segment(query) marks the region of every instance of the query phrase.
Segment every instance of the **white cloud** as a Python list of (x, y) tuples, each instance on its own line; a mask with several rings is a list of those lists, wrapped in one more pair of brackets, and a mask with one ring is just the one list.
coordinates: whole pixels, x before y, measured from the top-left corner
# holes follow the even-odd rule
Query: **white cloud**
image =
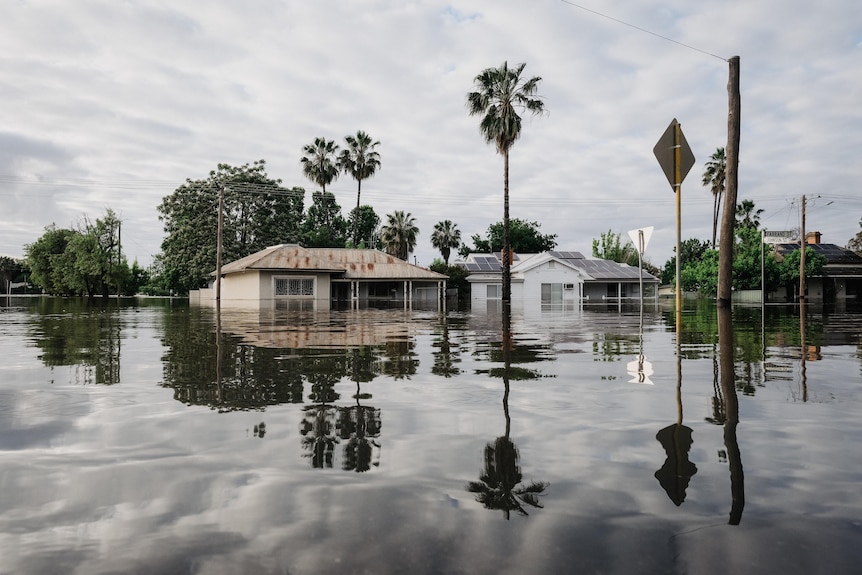
[[(526, 73), (544, 77), (540, 89), (550, 114), (526, 121), (522, 138), (512, 149), (512, 216), (542, 222), (542, 232), (558, 234), (560, 247), (588, 252), (592, 238), (609, 229), (619, 232), (650, 224), (657, 228), (647, 255), (657, 265), (670, 258), (675, 240), (674, 198), (651, 152), (671, 118), (679, 119), (697, 160), (683, 187), (683, 237), (711, 237), (712, 197), (699, 183), (703, 162), (726, 141), (728, 64), (719, 59), (557, 0), (446, 3), (438, 0), (243, 4), (224, 0), (201, 7), (190, 2), (64, 3), (20, 3), (7, 7), (0, 42), (0, 96), (7, 105), (0, 109), (0, 253), (16, 255), (49, 224), (68, 225), (85, 213), (94, 217), (110, 206), (124, 218), (124, 245), (130, 258), (148, 264), (164, 237), (155, 206), (187, 178), (203, 178), (221, 162), (237, 165), (266, 158), (270, 176), (311, 189), (299, 167), (300, 148), (318, 135), (338, 140), (360, 128), (381, 141), (382, 171), (363, 186), (363, 197), (382, 215), (396, 208), (412, 212), (421, 231), (416, 256), (426, 265), (437, 255), (429, 243), (430, 230), (441, 218), (455, 221), (466, 238), (501, 218), (502, 161), (478, 134), (478, 119), (467, 116), (464, 100), (478, 71), (505, 61), (527, 63)], [(779, 229), (797, 224), (800, 195), (823, 196), (824, 201), (808, 214), (808, 228), (822, 230), (825, 241), (843, 244), (859, 230), (860, 200), (853, 191), (862, 173), (855, 156), (862, 145), (862, 114), (858, 107), (860, 54), (858, 38), (862, 15), (849, 0), (830, 0), (815, 7), (797, 2), (666, 2), (659, 6), (640, 0), (623, 8), (582, 5), (721, 58), (741, 55), (742, 133), (739, 195), (764, 208), (765, 226)], [(331, 186), (346, 212), (355, 197), (355, 183), (346, 176)]]

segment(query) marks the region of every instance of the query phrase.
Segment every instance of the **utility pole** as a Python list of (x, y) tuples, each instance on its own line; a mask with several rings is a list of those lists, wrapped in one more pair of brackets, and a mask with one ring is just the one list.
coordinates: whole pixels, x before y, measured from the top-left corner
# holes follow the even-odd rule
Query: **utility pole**
[(220, 305), (221, 289), (222, 254), (223, 250), (223, 223), (224, 201), (224, 187), (219, 188), (218, 207), (217, 241), (216, 268), (216, 299), (217, 305)]
[(725, 203), (722, 216), (719, 252), (719, 265), (717, 303), (719, 307), (729, 307), (731, 303), (733, 254), (735, 215), (738, 191), (738, 175), (741, 111), (739, 81), (740, 83), (740, 56), (733, 56), (729, 61), (728, 100), (728, 138), (726, 148), (726, 188)]
[(806, 196), (803, 194), (801, 201), (801, 210), (800, 255), (800, 272), (799, 295), (800, 301), (804, 300), (805, 296), (805, 286), (806, 280), (805, 275), (807, 242), (805, 225), (806, 211)]

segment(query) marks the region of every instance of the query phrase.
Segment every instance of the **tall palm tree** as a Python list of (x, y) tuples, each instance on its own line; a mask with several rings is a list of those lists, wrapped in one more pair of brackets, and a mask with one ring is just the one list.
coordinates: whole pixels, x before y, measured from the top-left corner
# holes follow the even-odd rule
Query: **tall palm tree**
[(762, 209), (755, 209), (755, 202), (749, 199), (746, 199), (736, 206), (736, 217), (738, 225), (749, 228), (759, 228), (760, 222), (760, 216), (764, 210)]
[(387, 223), (381, 228), (380, 239), (386, 252), (403, 260), (407, 260), (409, 254), (415, 248), (419, 229), (415, 225), (415, 220), (410, 213), (406, 213), (402, 211), (397, 210), (387, 216)]
[[(324, 207), (334, 199), (331, 194), (327, 195), (326, 186), (336, 179), (339, 173), (337, 153), (339, 148), (333, 140), (327, 140), (323, 137), (317, 137), (314, 142), (303, 147), (304, 156), (300, 160), (303, 167), (303, 174), (310, 180), (322, 188), (322, 200)], [(331, 221), (327, 214), (326, 221), (327, 227), (331, 227)]]
[(474, 78), (475, 90), (467, 94), (467, 104), (469, 115), (481, 115), (480, 129), (487, 143), (494, 143), (497, 151), (504, 159), (503, 272), (503, 304), (509, 306), (511, 299), (511, 254), (511, 241), (509, 225), (509, 150), (520, 136), (521, 130), (521, 118), (517, 112), (527, 111), (537, 116), (545, 112), (544, 103), (535, 95), (538, 85), (542, 78), (538, 76), (527, 79), (520, 77), (526, 64), (522, 62), (510, 69), (506, 61), (498, 68), (487, 68)]
[[(361, 183), (364, 179), (372, 177), (380, 167), (380, 154), (374, 149), (381, 143), (373, 140), (365, 131), (357, 131), (356, 136), (349, 135), (345, 137), (347, 148), (342, 151), (338, 159), (339, 168), (349, 174), (357, 181), (357, 201), (356, 206), (358, 211), (360, 205)], [(358, 221), (355, 221), (353, 232), (353, 245), (359, 245)]]
[(702, 182), (704, 186), (709, 186), (714, 198), (713, 230), (712, 241), (712, 247), (715, 248), (719, 214), (722, 196), (725, 189), (725, 182), (726, 160), (724, 147), (719, 147), (712, 155), (705, 165), (705, 170), (702, 177)]
[(433, 247), (439, 249), (446, 265), (448, 266), (448, 262), (451, 250), (459, 247), (461, 243), (461, 231), (448, 219), (437, 223), (431, 236), (431, 243)]

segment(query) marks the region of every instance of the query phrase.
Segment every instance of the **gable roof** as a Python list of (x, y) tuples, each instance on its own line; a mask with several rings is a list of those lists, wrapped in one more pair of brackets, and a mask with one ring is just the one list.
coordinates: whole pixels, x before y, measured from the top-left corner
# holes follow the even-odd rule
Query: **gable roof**
[[(512, 274), (524, 273), (548, 261), (554, 260), (578, 271), (586, 281), (640, 280), (640, 268), (608, 260), (598, 259), (587, 259), (581, 252), (573, 251), (549, 251), (538, 254), (515, 254), (513, 258)], [(502, 273), (498, 254), (477, 254), (471, 253), (467, 257), (463, 265), (474, 274), (481, 274), (494, 275)], [(643, 280), (649, 282), (656, 282), (660, 280), (644, 269), (643, 274)]]
[(270, 247), (222, 266), (222, 274), (226, 275), (250, 270), (265, 271), (303, 271), (337, 274), (346, 279), (444, 280), (446, 276), (418, 266), (377, 250), (340, 248), (305, 248), (296, 244), (284, 244)]

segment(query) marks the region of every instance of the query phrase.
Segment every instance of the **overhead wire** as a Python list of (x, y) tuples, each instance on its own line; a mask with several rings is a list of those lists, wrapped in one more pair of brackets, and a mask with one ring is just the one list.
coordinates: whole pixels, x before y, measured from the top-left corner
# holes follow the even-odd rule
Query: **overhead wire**
[(673, 43), (700, 53), (714, 57), (726, 62), (728, 62), (728, 59), (702, 49), (689, 45), (652, 31), (597, 11), (575, 3), (568, 0), (561, 0), (561, 2), (591, 13), (642, 32)]

